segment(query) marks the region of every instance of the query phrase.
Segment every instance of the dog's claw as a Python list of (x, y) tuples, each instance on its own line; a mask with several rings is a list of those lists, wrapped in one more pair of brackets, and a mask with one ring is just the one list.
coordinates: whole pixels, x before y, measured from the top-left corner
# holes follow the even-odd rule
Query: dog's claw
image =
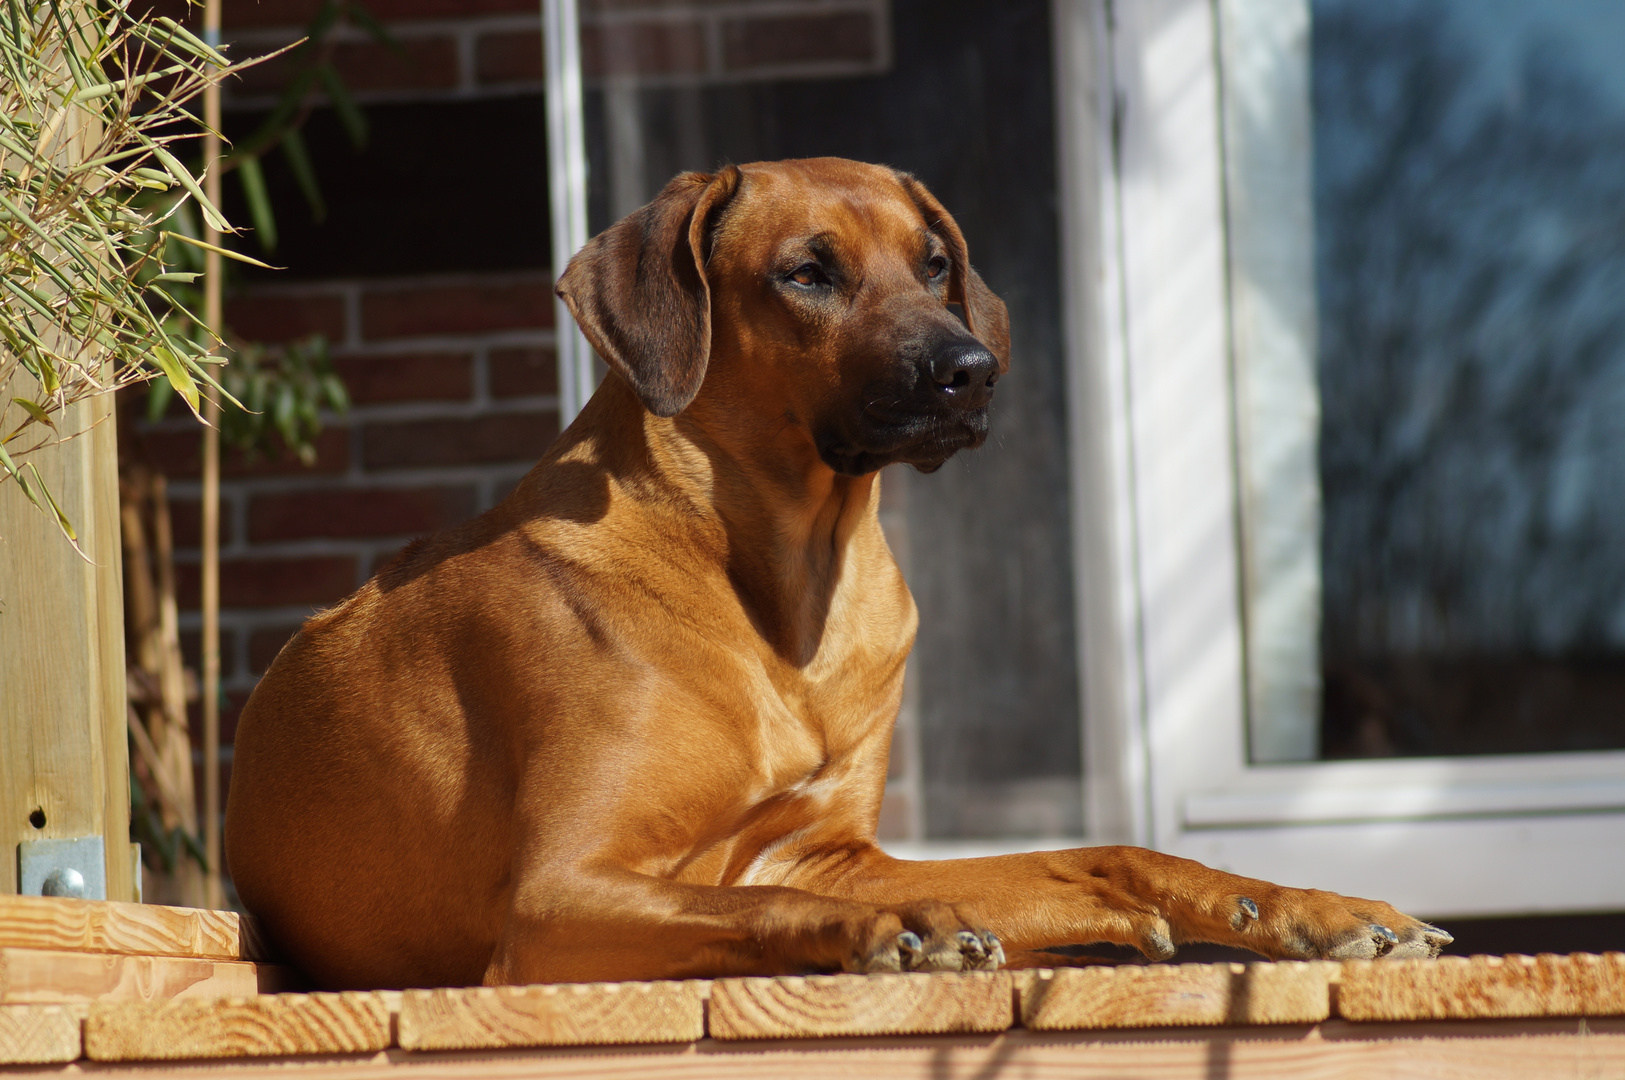
[(1398, 935), (1388, 927), (1378, 924), (1370, 924), (1369, 929), (1376, 940), (1377, 956), (1381, 957), (1392, 951), (1399, 941)]
[(911, 931), (904, 931), (897, 936), (896, 942), (900, 953), (901, 967), (904, 971), (913, 969), (920, 961), (923, 950), (923, 943), (919, 936)]
[(1141, 952), (1150, 959), (1156, 961), (1168, 960), (1176, 954), (1177, 948), (1169, 937), (1159, 929), (1150, 929), (1143, 934), (1139, 947)]
[(1238, 897), (1236, 903), (1238, 911), (1230, 918), (1232, 928), (1239, 931), (1249, 923), (1258, 921), (1260, 917), (1259, 909), (1255, 901), (1248, 897)]
[(956, 939), (959, 945), (961, 953), (969, 959), (973, 965), (979, 962), (985, 958), (988, 950), (981, 938), (974, 932), (966, 930), (958, 932)]
[(989, 950), (988, 967), (996, 970), (1004, 965), (1006, 959), (1001, 940), (990, 931), (983, 933)]

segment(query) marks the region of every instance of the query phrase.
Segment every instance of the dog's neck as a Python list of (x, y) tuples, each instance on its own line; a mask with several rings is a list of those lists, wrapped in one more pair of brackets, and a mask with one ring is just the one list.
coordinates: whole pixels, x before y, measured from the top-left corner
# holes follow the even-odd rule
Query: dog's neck
[(648, 413), (624, 381), (611, 376), (587, 406), (596, 414), (590, 429), (605, 433), (597, 455), (619, 475), (661, 485), (687, 504), (703, 550), (726, 575), (743, 608), (767, 644), (787, 662), (804, 668), (816, 655), (857, 540), (878, 538), (878, 474), (854, 478), (838, 475), (820, 460), (810, 439), (789, 426), (772, 433), (755, 433), (716, 423), (701, 406), (667, 420)]

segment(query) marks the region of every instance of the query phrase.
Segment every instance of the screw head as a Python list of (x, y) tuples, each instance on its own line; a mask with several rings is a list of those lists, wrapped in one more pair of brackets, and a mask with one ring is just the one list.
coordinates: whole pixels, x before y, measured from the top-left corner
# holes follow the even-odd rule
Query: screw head
[(43, 896), (76, 898), (83, 899), (86, 894), (86, 884), (83, 876), (77, 869), (62, 867), (52, 871), (44, 880), (41, 891)]

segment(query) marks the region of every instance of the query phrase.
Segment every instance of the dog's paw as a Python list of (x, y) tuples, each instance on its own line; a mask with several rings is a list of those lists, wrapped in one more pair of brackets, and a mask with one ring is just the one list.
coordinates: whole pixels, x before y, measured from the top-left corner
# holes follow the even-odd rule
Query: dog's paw
[(1275, 895), (1257, 901), (1250, 897), (1234, 897), (1235, 912), (1228, 921), (1240, 940), (1236, 942), (1278, 959), (1324, 959), (1435, 958), (1454, 938), (1446, 931), (1403, 914), (1388, 904), (1313, 890), (1279, 889)]
[(976, 926), (972, 917), (948, 903), (928, 902), (891, 909), (881, 913), (863, 936), (870, 940), (845, 969), (862, 973), (996, 970), (1004, 963), (1004, 951), (998, 937), (990, 931)]

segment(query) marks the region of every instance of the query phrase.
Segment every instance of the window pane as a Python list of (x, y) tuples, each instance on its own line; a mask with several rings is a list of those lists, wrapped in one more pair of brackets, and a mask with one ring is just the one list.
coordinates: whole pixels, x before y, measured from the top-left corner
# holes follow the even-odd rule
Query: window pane
[(1313, 157), (1321, 426), (1323, 715), (1320, 753), (1331, 758), (1556, 751), (1625, 747), (1625, 62), (1625, 5), (1609, 0), (1312, 0)]

